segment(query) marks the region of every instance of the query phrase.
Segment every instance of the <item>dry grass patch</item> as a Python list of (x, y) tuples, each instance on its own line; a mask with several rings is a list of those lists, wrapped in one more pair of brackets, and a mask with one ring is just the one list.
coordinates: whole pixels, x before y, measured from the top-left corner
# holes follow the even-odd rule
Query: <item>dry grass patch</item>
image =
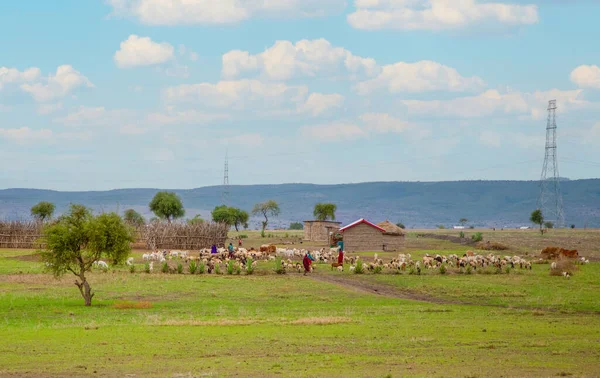
[(113, 308), (118, 309), (148, 309), (153, 307), (152, 303), (147, 301), (119, 301), (113, 304)]
[(573, 274), (578, 268), (573, 260), (569, 259), (561, 259), (556, 261), (555, 260), (556, 265), (556, 269), (550, 269), (550, 275), (553, 276), (559, 276), (563, 275), (563, 271), (569, 273), (569, 275), (573, 275)]
[(486, 242), (481, 242), (476, 245), (477, 248), (481, 250), (492, 251), (502, 251), (507, 250), (510, 248), (509, 247), (501, 243), (497, 242), (492, 242), (488, 241)]
[(288, 324), (295, 325), (327, 325), (349, 323), (354, 322), (354, 320), (350, 318), (346, 317), (311, 317), (309, 318), (303, 318), (288, 322)]
[(265, 320), (251, 319), (228, 319), (206, 320), (187, 319), (165, 320), (164, 319), (160, 320), (156, 319), (149, 322), (149, 325), (160, 326), (244, 326), (260, 324), (266, 322)]

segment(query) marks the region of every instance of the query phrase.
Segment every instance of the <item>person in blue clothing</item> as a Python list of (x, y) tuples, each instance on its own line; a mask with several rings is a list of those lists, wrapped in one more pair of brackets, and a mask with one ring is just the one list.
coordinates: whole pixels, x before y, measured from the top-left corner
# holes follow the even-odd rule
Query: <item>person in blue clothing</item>
[(314, 260), (315, 262), (315, 260), (310, 253), (311, 252), (307, 252), (303, 259), (303, 263), (305, 270), (304, 275), (306, 275), (311, 269), (311, 265)]
[(217, 253), (217, 249), (216, 244), (213, 244), (211, 248), (211, 254), (215, 254)]
[(230, 259), (234, 257), (234, 248), (232, 243), (230, 243), (228, 247), (229, 255), (229, 257)]

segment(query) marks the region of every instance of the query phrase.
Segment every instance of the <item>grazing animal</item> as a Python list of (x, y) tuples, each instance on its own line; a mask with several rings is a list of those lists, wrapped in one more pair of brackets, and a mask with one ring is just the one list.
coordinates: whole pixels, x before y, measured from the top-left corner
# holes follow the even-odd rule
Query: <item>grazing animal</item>
[(134, 259), (135, 258), (131, 257), (127, 259), (126, 264), (128, 266), (132, 266), (134, 261)]
[(556, 270), (557, 268), (557, 264), (556, 262), (552, 262), (551, 264), (551, 268), (552, 270)]
[(576, 250), (569, 250), (561, 249), (560, 252), (559, 256), (561, 257), (572, 258), (577, 258), (578, 256), (578, 251)]
[(335, 269), (333, 268), (338, 268), (339, 271), (343, 271), (343, 263), (332, 263), (331, 266), (331, 270)]

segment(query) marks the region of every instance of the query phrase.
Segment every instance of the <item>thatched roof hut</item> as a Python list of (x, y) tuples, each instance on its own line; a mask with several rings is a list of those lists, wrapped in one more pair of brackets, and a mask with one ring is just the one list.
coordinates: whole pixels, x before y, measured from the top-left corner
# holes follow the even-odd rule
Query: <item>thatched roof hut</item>
[(395, 224), (392, 223), (388, 220), (385, 221), (377, 224), (378, 227), (383, 228), (388, 235), (404, 235), (404, 230)]

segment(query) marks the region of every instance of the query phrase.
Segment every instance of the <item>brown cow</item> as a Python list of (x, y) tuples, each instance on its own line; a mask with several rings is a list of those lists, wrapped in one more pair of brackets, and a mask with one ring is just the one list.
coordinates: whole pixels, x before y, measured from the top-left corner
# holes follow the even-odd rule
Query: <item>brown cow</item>
[(555, 259), (559, 256), (561, 248), (552, 246), (543, 249), (540, 254), (542, 258), (549, 259)]
[(578, 251), (576, 250), (571, 250), (561, 249), (560, 252), (560, 257), (571, 258), (577, 258), (578, 256)]
[(276, 253), (277, 247), (276, 249), (276, 245), (272, 244), (266, 245), (266, 244), (260, 246), (260, 252), (265, 252), (270, 254), (272, 253)]

